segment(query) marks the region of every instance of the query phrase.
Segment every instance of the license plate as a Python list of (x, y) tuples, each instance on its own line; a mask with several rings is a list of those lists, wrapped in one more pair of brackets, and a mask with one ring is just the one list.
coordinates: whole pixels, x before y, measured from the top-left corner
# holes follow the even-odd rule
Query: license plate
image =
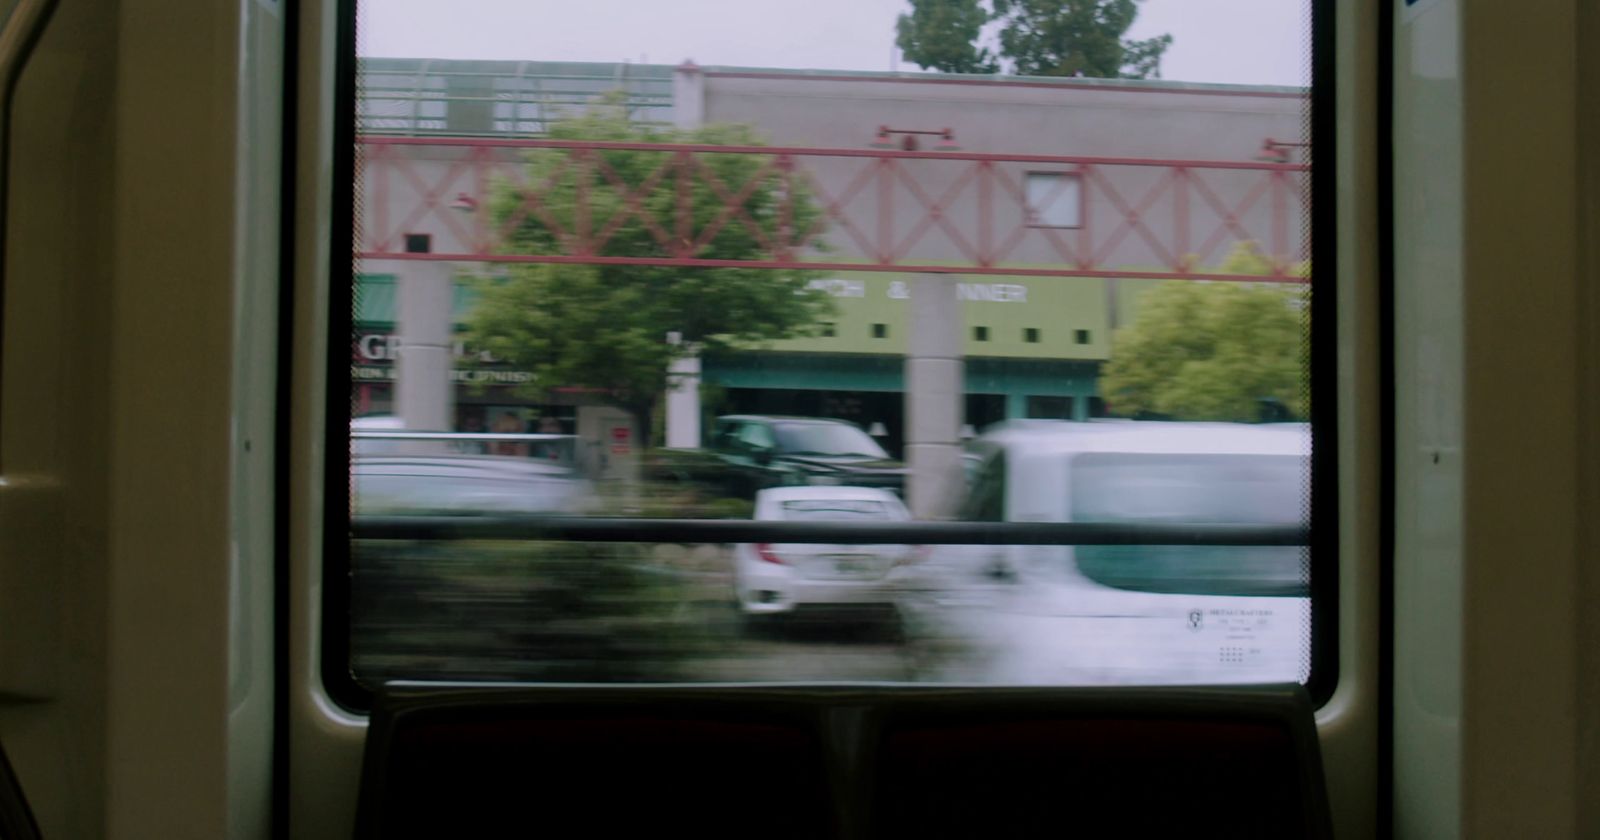
[(854, 575), (867, 574), (873, 571), (869, 558), (844, 556), (833, 558), (834, 568), (837, 573)]

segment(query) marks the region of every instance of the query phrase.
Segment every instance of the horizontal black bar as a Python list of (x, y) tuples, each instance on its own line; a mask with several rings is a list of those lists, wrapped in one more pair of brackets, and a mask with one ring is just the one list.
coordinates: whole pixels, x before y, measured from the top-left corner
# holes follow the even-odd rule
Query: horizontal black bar
[(483, 516), (362, 516), (353, 520), (350, 533), (354, 539), (454, 540), (477, 539), (516, 540), (576, 540), (608, 542), (679, 543), (759, 543), (1094, 545), (1297, 546), (1309, 544), (1309, 528), (1300, 526), (1067, 523), (909, 522), (881, 523), (807, 523), (740, 520), (701, 520), (589, 517)]

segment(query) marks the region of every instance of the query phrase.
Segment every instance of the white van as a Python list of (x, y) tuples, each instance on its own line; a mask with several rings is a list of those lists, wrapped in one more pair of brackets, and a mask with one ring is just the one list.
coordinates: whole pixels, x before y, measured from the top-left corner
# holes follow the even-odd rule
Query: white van
[[(1179, 524), (1302, 525), (1309, 510), (1309, 425), (1113, 421), (1023, 421), (999, 425), (967, 446), (974, 463), (963, 518), (975, 521)], [(1250, 595), (1305, 595), (1309, 581), (1300, 547), (1091, 546), (1051, 549), (1050, 572), (1072, 569), (1103, 584), (1142, 591)], [(1039, 550), (1012, 546), (1005, 554), (1003, 572), (1026, 573)]]
[[(919, 626), (930, 632), (957, 634), (989, 642), (982, 673), (953, 676), (1005, 683), (1134, 684), (1303, 680), (1309, 668), (1309, 553), (1301, 547), (1124, 546), (962, 546), (945, 552), (934, 568), (936, 597), (922, 600)], [(1170, 524), (1297, 525), (1307, 522), (1310, 439), (1307, 424), (1247, 424), (1126, 421), (1014, 421), (995, 426), (968, 445), (970, 484), (962, 518), (990, 522), (1078, 522)]]

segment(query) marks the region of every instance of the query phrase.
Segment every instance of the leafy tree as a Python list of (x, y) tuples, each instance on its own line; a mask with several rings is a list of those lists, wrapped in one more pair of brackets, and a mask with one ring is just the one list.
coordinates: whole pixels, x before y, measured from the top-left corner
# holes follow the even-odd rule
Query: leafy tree
[[(1188, 420), (1252, 421), (1260, 418), (1263, 399), (1281, 404), (1296, 416), (1305, 416), (1309, 408), (1306, 380), (1309, 346), (1308, 287), (1224, 282), (1169, 281), (1143, 294), (1135, 322), (1114, 335), (1111, 357), (1104, 368), (1101, 387), (1111, 409), (1124, 416), (1150, 413)], [(1242, 243), (1219, 269), (1227, 273), (1267, 274), (1271, 264), (1252, 243)]]
[(912, 13), (899, 15), (896, 26), (897, 34), (896, 43), (906, 58), (924, 68), (954, 73), (995, 73), (999, 71), (998, 60), (988, 49), (976, 45), (982, 27), (989, 19), (989, 14), (977, 0), (911, 0)]
[(1107, 78), (1159, 78), (1159, 61), (1172, 40), (1169, 33), (1139, 42), (1122, 38), (1137, 16), (1136, 0), (994, 0), (996, 15), (1005, 21), (999, 35), (1002, 54), (1014, 62), (1014, 72), (1024, 75), (1063, 76), (1078, 75)]
[(997, 73), (999, 59), (977, 43), (984, 23), (999, 21), (999, 57), (1008, 61), (1011, 72), (1024, 75), (1118, 78), (1159, 78), (1160, 59), (1173, 41), (1170, 33), (1139, 41), (1123, 38), (1137, 16), (1139, 0), (991, 0), (988, 11), (976, 0), (912, 0), (912, 13), (901, 15), (897, 23), (897, 43), (907, 58), (921, 66), (952, 72)]
[[(570, 386), (597, 389), (640, 420), (649, 445), (655, 404), (668, 385), (667, 369), (677, 359), (699, 350), (735, 348), (809, 334), (833, 311), (832, 299), (806, 285), (815, 275), (788, 269), (671, 267), (599, 264), (534, 264), (514, 267), (506, 278), (480, 282), (480, 296), (467, 324), (473, 345), (535, 373), (530, 391)], [(769, 158), (758, 154), (697, 154), (686, 193), (680, 196), (676, 159), (668, 151), (600, 150), (574, 159), (566, 149), (535, 149), (527, 155), (525, 187), (499, 185), (491, 203), (491, 218), (501, 229), (513, 225), (504, 249), (517, 254), (571, 254), (570, 239), (586, 228), (594, 238), (610, 228), (610, 235), (593, 252), (600, 257), (670, 256), (672, 243), (659, 241), (663, 232), (676, 239), (680, 205), (689, 208), (691, 242), (716, 228), (697, 258), (745, 260), (766, 258), (770, 242), (795, 240), (794, 231), (810, 231), (820, 213), (800, 181), (787, 186), (776, 169), (760, 175)], [(551, 125), (553, 139), (759, 145), (749, 128), (723, 125), (688, 131), (656, 130), (634, 124), (614, 101), (587, 114)], [(739, 206), (749, 223), (727, 216), (723, 208), (749, 187)], [(524, 206), (530, 188), (539, 210)], [(669, 332), (679, 333), (680, 343), (668, 342)], [(787, 209), (783, 191), (793, 191)]]

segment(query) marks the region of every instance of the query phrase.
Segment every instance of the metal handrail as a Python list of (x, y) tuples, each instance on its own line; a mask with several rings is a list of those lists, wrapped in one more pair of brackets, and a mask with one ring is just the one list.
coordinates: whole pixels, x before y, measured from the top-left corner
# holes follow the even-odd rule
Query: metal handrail
[(351, 536), (356, 539), (440, 540), (492, 539), (497, 540), (575, 540), (640, 543), (798, 543), (964, 545), (1031, 545), (1305, 546), (1310, 544), (1310, 529), (1305, 526), (1221, 525), (1166, 525), (1098, 523), (978, 522), (802, 523), (772, 521), (533, 516), (357, 516), (351, 521)]

